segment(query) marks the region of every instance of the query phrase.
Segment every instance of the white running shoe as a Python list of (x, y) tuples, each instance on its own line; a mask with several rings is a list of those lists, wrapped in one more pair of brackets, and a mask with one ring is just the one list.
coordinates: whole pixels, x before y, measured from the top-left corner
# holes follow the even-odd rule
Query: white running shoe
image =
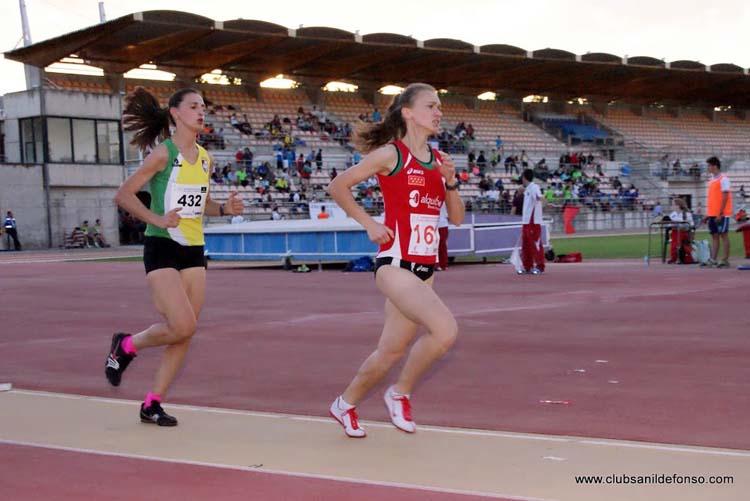
[(392, 423), (399, 429), (408, 433), (414, 433), (416, 430), (416, 425), (412, 419), (410, 399), (408, 395), (403, 395), (395, 393), (392, 386), (385, 391), (384, 400)]
[(340, 396), (332, 404), (330, 408), (330, 415), (344, 428), (346, 435), (352, 438), (364, 438), (366, 434), (365, 430), (359, 426), (358, 419), (355, 406), (347, 410), (342, 410), (339, 405)]

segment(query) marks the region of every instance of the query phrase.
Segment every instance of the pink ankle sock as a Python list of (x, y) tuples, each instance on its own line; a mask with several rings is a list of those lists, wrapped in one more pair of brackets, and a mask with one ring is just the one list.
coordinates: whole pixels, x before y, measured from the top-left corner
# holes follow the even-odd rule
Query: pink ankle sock
[(162, 399), (160, 395), (153, 393), (149, 392), (146, 397), (146, 398), (144, 402), (144, 407), (149, 407), (153, 401), (159, 402), (160, 404)]
[(133, 336), (131, 335), (124, 338), (121, 344), (123, 350), (126, 354), (131, 355), (135, 355), (137, 350), (136, 349), (133, 344)]

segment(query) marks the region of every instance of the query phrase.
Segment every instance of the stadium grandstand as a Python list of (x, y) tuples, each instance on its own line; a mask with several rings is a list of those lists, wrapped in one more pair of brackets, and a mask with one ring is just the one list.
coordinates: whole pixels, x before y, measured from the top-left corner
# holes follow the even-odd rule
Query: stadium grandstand
[[(392, 98), (382, 89), (424, 80), (440, 90), (444, 116), (435, 144), (452, 154), (462, 175), (461, 193), (471, 211), (511, 213), (520, 170), (531, 166), (549, 194), (554, 231), (562, 230), (562, 208), (568, 204), (582, 207), (576, 226), (581, 230), (644, 228), (651, 222), (651, 208), (658, 202), (666, 206), (670, 197), (683, 196), (698, 211), (706, 192), (706, 157), (719, 155), (732, 178), (737, 204), (745, 203), (739, 190), (750, 183), (750, 77), (747, 70), (731, 64), (707, 66), (691, 61), (666, 62), (649, 57), (624, 58), (602, 53), (579, 55), (556, 49), (533, 51), (506, 45), (475, 46), (459, 40), (437, 39), (422, 41), (392, 33), (362, 35), (328, 27), (291, 29), (264, 21), (242, 20), (218, 21), (182, 11), (143, 11), (5, 53), (6, 57), (40, 70), (39, 86), (3, 96), (0, 184), (3, 199), (31, 214), (38, 232), (26, 231), (29, 246), (59, 246), (83, 219), (102, 219), (109, 241), (127, 243), (133, 238), (129, 223), (110, 201), (117, 187), (139, 164), (143, 156), (129, 145), (121, 127), (123, 97), (140, 85), (164, 103), (180, 87), (198, 88), (207, 104), (206, 126), (199, 140), (214, 156), (212, 197), (223, 201), (235, 188), (246, 201), (245, 219), (308, 218), (308, 203), (326, 200), (324, 188), (334, 174), (352, 165), (360, 156), (348, 142), (358, 122), (379, 120)], [(374, 183), (357, 186), (355, 196), (373, 213), (382, 212), (382, 200)], [(127, 72), (146, 65), (172, 76), (167, 80), (129, 78)], [(269, 88), (261, 83), (282, 74), (291, 82), (286, 89)], [(58, 72), (60, 61), (91, 70), (89, 74)], [(348, 83), (346, 91), (325, 91), (331, 81)], [(311, 166), (309, 189), (302, 178), (305, 162)]]

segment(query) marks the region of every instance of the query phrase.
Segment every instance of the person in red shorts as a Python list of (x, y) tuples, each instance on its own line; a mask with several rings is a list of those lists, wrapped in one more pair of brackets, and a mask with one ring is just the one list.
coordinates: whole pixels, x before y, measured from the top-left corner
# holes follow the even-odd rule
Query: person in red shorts
[(523, 270), (519, 270), (519, 274), (529, 274), (538, 275), (544, 272), (545, 268), (544, 248), (542, 241), (542, 224), (543, 220), (542, 207), (543, 196), (538, 185), (533, 182), (534, 177), (532, 169), (525, 169), (522, 174), (522, 181), (524, 186), (523, 195), (522, 224), (522, 237), (521, 258), (523, 265)]
[[(410, 396), (417, 381), (454, 343), (458, 330), (455, 318), (432, 288), (439, 244), (438, 222), (441, 206), (446, 203), (449, 221), (456, 226), (463, 222), (465, 208), (457, 191), (458, 185), (454, 164), (449, 156), (430, 147), (426, 139), (438, 132), (442, 113), (437, 90), (426, 84), (416, 83), (410, 85), (393, 100), (382, 123), (360, 125), (354, 139), (355, 147), (367, 154), (360, 163), (338, 175), (329, 185), (328, 191), (338, 205), (365, 228), (371, 241), (380, 244), (375, 264), (375, 284), (386, 297), (383, 330), (377, 347), (364, 362), (347, 388), (331, 405), (330, 414), (343, 426), (347, 436), (357, 438), (366, 436), (366, 432), (358, 423), (356, 407), (402, 357), (413, 343), (396, 383), (386, 390), (384, 398), (392, 423), (401, 430), (412, 434), (416, 429), (411, 410)], [(385, 210), (384, 223), (377, 222), (358, 205), (351, 193), (351, 188), (376, 174), (383, 195)], [(427, 333), (417, 338), (419, 325), (426, 327)]]

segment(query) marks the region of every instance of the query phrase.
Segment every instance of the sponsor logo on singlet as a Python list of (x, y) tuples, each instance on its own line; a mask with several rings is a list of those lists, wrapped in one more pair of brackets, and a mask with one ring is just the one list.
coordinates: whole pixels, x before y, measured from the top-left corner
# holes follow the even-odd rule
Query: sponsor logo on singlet
[(409, 205), (414, 208), (418, 208), (420, 202), (419, 195), (420, 195), (419, 190), (412, 190), (409, 194)]
[(411, 186), (420, 186), (424, 187), (426, 183), (425, 179), (423, 176), (413, 175), (408, 175), (407, 178), (407, 184)]
[(431, 209), (440, 210), (442, 203), (442, 199), (438, 197), (431, 198), (427, 196), (423, 196), (421, 199), (421, 203), (428, 206)]

